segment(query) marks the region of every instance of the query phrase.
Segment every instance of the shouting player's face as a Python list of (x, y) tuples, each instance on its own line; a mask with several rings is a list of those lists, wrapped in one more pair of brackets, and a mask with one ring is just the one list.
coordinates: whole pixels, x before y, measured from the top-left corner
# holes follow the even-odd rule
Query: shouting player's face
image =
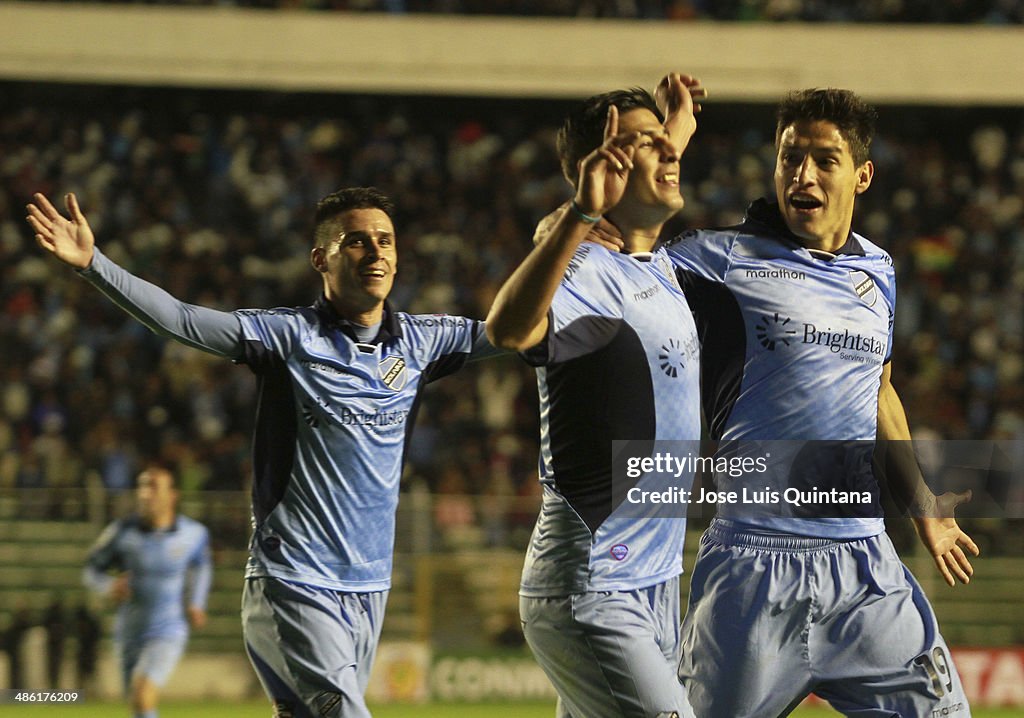
[(789, 229), (809, 247), (834, 252), (845, 244), (851, 228), (855, 197), (867, 189), (873, 175), (873, 164), (869, 161), (856, 166), (848, 143), (834, 123), (820, 120), (798, 122), (786, 127), (780, 135), (774, 179), (778, 204)]
[(376, 208), (346, 210), (331, 222), (332, 239), (323, 246), (313, 248), (312, 264), (324, 276), (325, 292), (329, 301), (354, 312), (367, 311), (381, 305), (391, 291), (396, 271), (397, 255), (393, 224), (385, 212)]

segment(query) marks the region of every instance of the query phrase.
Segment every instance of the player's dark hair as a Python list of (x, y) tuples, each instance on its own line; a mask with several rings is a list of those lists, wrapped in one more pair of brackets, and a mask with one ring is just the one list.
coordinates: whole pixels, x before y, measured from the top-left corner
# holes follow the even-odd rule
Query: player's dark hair
[[(176, 472), (174, 468), (169, 462), (154, 459), (146, 462), (143, 468), (139, 473), (138, 476), (148, 472), (167, 474), (170, 481), (170, 488), (177, 489), (178, 480)], [(137, 476), (136, 482), (139, 480)]]
[(834, 123), (848, 144), (856, 167), (862, 165), (869, 159), (877, 118), (877, 111), (852, 91), (832, 88), (795, 91), (786, 96), (777, 108), (776, 117), (777, 121), (775, 142), (777, 146), (785, 129), (798, 121), (826, 121)]
[(395, 209), (393, 202), (381, 191), (373, 187), (351, 187), (336, 191), (322, 198), (317, 205), (314, 221), (314, 238), (317, 245), (322, 244), (325, 238), (320, 231), (325, 224), (344, 212), (355, 209), (380, 209), (392, 219)]
[(642, 88), (632, 88), (628, 90), (618, 90), (593, 96), (583, 101), (564, 121), (557, 135), (557, 147), (564, 176), (575, 186), (579, 177), (579, 162), (603, 143), (605, 126), (609, 107), (614, 105), (621, 114), (637, 109), (648, 109), (656, 116), (659, 122), (663, 122), (664, 118), (651, 94)]

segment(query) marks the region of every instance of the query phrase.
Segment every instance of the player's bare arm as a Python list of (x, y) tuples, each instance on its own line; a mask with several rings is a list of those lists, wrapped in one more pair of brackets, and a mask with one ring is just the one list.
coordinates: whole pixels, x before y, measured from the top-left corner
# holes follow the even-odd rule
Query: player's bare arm
[(33, 195), (34, 202), (27, 205), (27, 221), (35, 233), (35, 238), (38, 244), (62, 261), (77, 269), (86, 269), (92, 261), (95, 242), (93, 233), (85, 216), (81, 211), (74, 193), (65, 194), (65, 205), (71, 220), (65, 218), (44, 195), (37, 193)]
[(903, 405), (890, 381), (892, 365), (886, 364), (883, 372), (879, 392), (878, 413), (878, 439), (887, 443), (886, 452), (888, 456), (886, 478), (895, 496), (908, 506), (919, 538), (929, 551), (939, 571), (948, 585), (955, 586), (957, 581), (968, 584), (973, 573), (973, 568), (965, 550), (976, 556), (980, 553), (978, 546), (958, 525), (954, 516), (955, 506), (971, 499), (970, 491), (959, 494), (949, 492), (937, 497), (933, 494), (924, 481), (910, 443), (911, 436)]
[[(567, 210), (558, 210), (540, 223), (551, 225), (551, 231), (543, 236), (523, 262), (499, 290), (486, 321), (487, 336), (495, 346), (520, 351), (536, 345), (545, 337), (548, 327), (547, 313), (566, 269), (579, 244), (586, 239), (591, 227), (622, 198), (631, 168), (638, 133), (618, 133), (618, 110), (613, 106), (609, 108), (603, 144), (581, 161), (580, 178), (574, 199)], [(606, 246), (617, 249), (615, 241), (601, 241)]]
[(207, 612), (202, 607), (196, 606), (189, 606), (187, 609), (187, 615), (190, 626), (194, 629), (202, 629), (207, 624)]
[(690, 75), (679, 73), (669, 73), (660, 80), (655, 92), (655, 98), (661, 111), (665, 118), (664, 125), (670, 137), (680, 153), (684, 152), (697, 127), (696, 116), (702, 109), (700, 101), (708, 96), (707, 90), (701, 84), (700, 80)]
[[(584, 240), (598, 244), (614, 252), (621, 251), (624, 246), (624, 241), (619, 230), (606, 217), (601, 217), (598, 222), (594, 223)], [(551, 234), (558, 222), (566, 212), (570, 211), (573, 201), (567, 201), (554, 211), (540, 220), (535, 229), (533, 240), (533, 244), (537, 245)]]

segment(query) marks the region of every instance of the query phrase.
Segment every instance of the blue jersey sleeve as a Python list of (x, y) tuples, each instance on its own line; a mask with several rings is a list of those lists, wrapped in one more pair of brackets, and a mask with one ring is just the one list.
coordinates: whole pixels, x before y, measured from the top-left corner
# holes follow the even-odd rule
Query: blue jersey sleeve
[(301, 344), (303, 333), (311, 323), (304, 316), (303, 312), (312, 311), (308, 309), (276, 308), (274, 309), (247, 309), (234, 312), (241, 325), (244, 344), (242, 361), (258, 372), (287, 359)]
[(583, 243), (577, 250), (553, 298), (548, 315), (549, 322), (547, 336), (540, 344), (523, 353), (523, 357), (532, 365), (539, 366), (564, 362), (596, 351), (609, 343), (621, 326), (623, 318), (623, 292), (612, 265), (614, 255), (610, 251), (592, 243)]
[(159, 287), (133, 275), (103, 255), (97, 248), (90, 266), (78, 274), (102, 292), (117, 305), (155, 333), (192, 347), (225, 357), (238, 358), (241, 348), (238, 320), (232, 314), (180, 301)]
[(883, 363), (888, 363), (891, 359), (894, 337), (894, 321), (896, 305), (896, 276), (893, 259), (886, 251), (866, 238), (858, 234), (854, 233), (855, 238), (860, 246), (864, 249), (865, 255), (862, 271), (869, 276), (880, 294), (888, 314), (887, 340)]
[(212, 562), (210, 552), (209, 533), (205, 526), (197, 524), (197, 532), (199, 537), (189, 562), (190, 574), (190, 587), (187, 605), (205, 609), (212, 581)]
[(424, 366), (423, 375), (428, 383), (453, 373), (462, 367), (470, 357), (482, 358), (496, 352), (486, 340), (483, 322), (458, 316), (440, 314), (436, 315), (411, 315), (399, 312), (398, 316), (406, 342), (412, 351), (416, 352)]
[(475, 339), (473, 345), (469, 358), (469, 362), (475, 362), (481, 360), (511, 353), (510, 351), (496, 347), (490, 342), (482, 325), (481, 325), (479, 333)]
[(82, 577), (83, 583), (90, 591), (100, 594), (108, 594), (115, 577), (109, 575), (108, 571), (113, 570), (123, 569), (123, 559), (118, 547), (118, 542), (124, 525), (119, 521), (115, 521), (106, 527), (88, 553)]
[(677, 272), (694, 274), (701, 278), (715, 282), (724, 282), (731, 263), (731, 254), (735, 233), (717, 232), (701, 230), (691, 230), (675, 239), (667, 248), (667, 252)]
[(896, 278), (890, 259), (889, 270), (886, 274), (886, 281), (883, 287), (883, 294), (888, 305), (889, 309), (888, 334), (888, 344), (884, 361), (887, 363), (891, 360), (894, 338), (894, 322), (896, 303)]

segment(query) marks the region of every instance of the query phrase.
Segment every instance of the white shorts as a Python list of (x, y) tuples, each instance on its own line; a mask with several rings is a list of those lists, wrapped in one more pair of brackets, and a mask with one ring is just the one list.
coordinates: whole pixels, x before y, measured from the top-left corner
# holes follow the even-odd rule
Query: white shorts
[(187, 635), (169, 637), (158, 637), (136, 642), (124, 643), (119, 645), (122, 669), (122, 676), (126, 693), (130, 693), (133, 680), (137, 677), (144, 677), (158, 687), (164, 686), (178, 663), (183, 653), (188, 639)]
[(899, 559), (887, 534), (847, 542), (742, 531), (734, 523), (716, 519), (702, 538), (691, 581), (690, 603), (684, 620), (679, 675), (699, 716), (742, 718), (785, 716), (813, 691), (846, 716), (916, 718), (937, 715), (968, 718), (971, 714), (963, 688), (930, 606), (919, 585)]
[(551, 598), (520, 598), (520, 611), (525, 636), (537, 660), (557, 690), (560, 699), (556, 714), (560, 718), (690, 718), (694, 716), (676, 676), (679, 640), (679, 590), (678, 577), (655, 586), (632, 591), (612, 592), (591, 592)]
[(265, 578), (246, 579), (242, 604), (243, 634), (250, 659), (268, 696), (275, 705), (275, 715), (283, 718), (371, 718), (364, 697), (381, 630), (388, 592), (348, 593)]

